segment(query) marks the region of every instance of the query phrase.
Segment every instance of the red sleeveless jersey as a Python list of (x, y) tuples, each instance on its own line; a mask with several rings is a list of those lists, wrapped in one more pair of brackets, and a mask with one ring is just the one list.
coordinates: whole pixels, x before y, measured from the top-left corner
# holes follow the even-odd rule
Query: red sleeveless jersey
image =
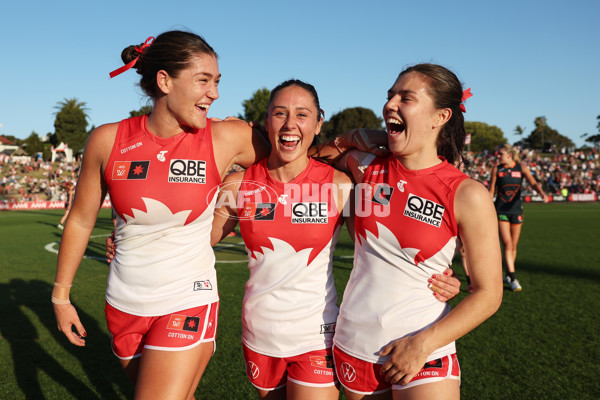
[(338, 311), (336, 294), (332, 272), (332, 260), (336, 242), (343, 221), (337, 209), (336, 202), (337, 189), (333, 184), (334, 168), (310, 159), (308, 166), (301, 174), (289, 183), (278, 182), (269, 176), (266, 158), (259, 163), (251, 166), (245, 173), (238, 195), (238, 211), (240, 230), (248, 252), (250, 276), (246, 286), (242, 315), (244, 344), (252, 350), (261, 354), (277, 357), (291, 356), (331, 346)]
[(215, 258), (210, 243), (210, 233), (217, 190), (220, 180), (213, 153), (210, 119), (206, 128), (189, 133), (184, 132), (167, 139), (157, 137), (146, 129), (147, 116), (125, 119), (119, 123), (114, 145), (104, 173), (113, 206), (118, 214), (116, 234), (116, 256), (112, 263), (108, 281), (107, 300), (112, 306), (122, 311), (137, 315), (159, 315), (212, 302), (218, 299), (214, 262)]
[[(408, 170), (392, 155), (386, 158), (377, 158), (365, 169), (363, 182), (356, 189), (358, 199), (356, 209), (355, 226), (356, 234), (354, 267), (345, 290), (334, 341), (341, 349), (358, 358), (375, 363), (384, 362), (378, 355), (382, 347), (403, 336), (412, 334), (429, 326), (449, 312), (449, 305), (437, 301), (427, 287), (427, 281), (432, 274), (441, 273), (451, 264), (455, 249), (458, 230), (454, 214), (454, 197), (459, 184), (468, 177), (445, 161), (430, 168), (419, 170)], [(428, 359), (434, 359), (454, 352), (454, 342), (433, 352)]]

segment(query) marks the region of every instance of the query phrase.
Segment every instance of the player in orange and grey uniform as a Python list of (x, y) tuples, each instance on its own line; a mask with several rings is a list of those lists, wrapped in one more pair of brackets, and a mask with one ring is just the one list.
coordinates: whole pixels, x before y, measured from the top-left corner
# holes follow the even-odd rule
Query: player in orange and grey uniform
[(521, 194), (523, 180), (525, 177), (532, 187), (543, 197), (543, 201), (547, 202), (548, 198), (541, 186), (532, 175), (528, 167), (520, 163), (518, 152), (510, 144), (504, 144), (498, 152), (498, 165), (494, 166), (491, 172), (491, 178), (489, 190), (493, 199), (495, 195), (495, 205), (498, 218), (499, 232), (503, 245), (503, 250), (507, 273), (504, 281), (514, 291), (522, 291), (522, 286), (515, 276), (515, 263), (517, 252), (517, 247), (520, 236), (523, 220), (523, 212)]
[[(497, 310), (502, 299), (500, 253), (493, 205), (485, 188), (456, 169), (452, 164), (461, 160), (465, 134), (462, 113), (465, 94), (456, 76), (444, 67), (431, 64), (418, 64), (403, 71), (388, 92), (388, 101), (383, 108), (391, 156), (377, 159), (363, 153), (350, 152), (343, 162), (361, 185), (357, 186), (355, 262), (342, 302), (334, 339), (334, 356), (337, 373), (349, 399), (388, 399), (406, 397), (423, 399), (459, 399), (459, 371), (455, 354), (454, 341), (477, 326)], [(451, 262), (459, 235), (465, 247), (474, 290), (452, 310), (445, 304), (437, 303), (418, 282), (432, 273), (438, 274)], [(392, 395), (396, 390), (407, 392)]]

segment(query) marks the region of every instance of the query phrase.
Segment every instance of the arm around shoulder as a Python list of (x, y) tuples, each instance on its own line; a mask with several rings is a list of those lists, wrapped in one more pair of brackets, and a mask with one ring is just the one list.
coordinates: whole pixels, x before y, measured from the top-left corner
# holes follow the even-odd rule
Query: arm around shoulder
[(215, 209), (211, 233), (211, 245), (214, 246), (229, 234), (234, 229), (238, 222), (237, 213), (237, 200), (239, 189), (245, 172), (236, 172), (228, 175), (223, 182), (219, 192)]
[(265, 157), (268, 153), (270, 147), (265, 137), (258, 129), (250, 127), (245, 121), (237, 120), (231, 121), (213, 121), (213, 139), (216, 161), (222, 177), (227, 172), (232, 165), (237, 164), (245, 168)]
[(352, 239), (354, 240), (354, 209), (355, 205), (354, 196), (354, 184), (352, 178), (348, 173), (337, 170), (335, 169), (333, 181), (335, 189), (337, 190), (336, 203), (338, 210), (347, 226), (348, 231)]

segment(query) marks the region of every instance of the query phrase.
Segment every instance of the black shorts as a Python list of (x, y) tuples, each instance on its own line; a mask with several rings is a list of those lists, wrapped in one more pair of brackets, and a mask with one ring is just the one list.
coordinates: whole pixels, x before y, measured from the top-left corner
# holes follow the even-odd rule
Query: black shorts
[(501, 221), (508, 222), (511, 224), (522, 224), (523, 222), (523, 214), (498, 214), (498, 221)]

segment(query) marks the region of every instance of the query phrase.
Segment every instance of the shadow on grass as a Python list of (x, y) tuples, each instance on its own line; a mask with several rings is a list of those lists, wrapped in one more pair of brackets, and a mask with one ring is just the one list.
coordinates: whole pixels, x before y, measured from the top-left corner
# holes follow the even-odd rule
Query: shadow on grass
[(354, 242), (350, 241), (351, 242), (343, 242), (339, 241), (336, 245), (336, 250), (348, 250), (353, 252), (355, 248)]
[[(78, 314), (88, 334), (85, 347), (81, 348), (71, 344), (62, 333), (58, 331), (50, 300), (52, 286), (46, 282), (37, 280), (27, 281), (20, 279), (13, 279), (8, 283), (0, 284), (0, 305), (3, 316), (0, 320), (0, 333), (10, 346), (14, 367), (14, 372), (18, 385), (27, 399), (44, 399), (51, 390), (41, 386), (38, 377), (41, 371), (70, 393), (76, 399), (112, 399), (132, 396), (133, 389), (125, 377), (116, 358), (110, 350), (110, 338), (102, 332), (93, 318), (78, 308)], [(50, 333), (57, 344), (61, 347), (53, 354), (49, 353), (41, 344), (35, 324), (26, 314), (22, 308), (27, 308), (36, 315), (40, 322)], [(77, 369), (69, 370), (62, 366), (65, 361), (61, 359), (60, 353), (66, 351), (78, 360), (93, 388), (73, 372)]]
[(600, 283), (600, 271), (597, 265), (585, 266), (580, 267), (575, 265), (571, 266), (551, 266), (535, 263), (527, 263), (521, 262), (516, 265), (517, 274), (521, 271), (525, 271), (538, 274), (552, 275), (563, 278), (590, 280), (596, 281), (596, 283)]
[(351, 271), (353, 267), (353, 258), (346, 258), (334, 257), (333, 269), (336, 270), (340, 270)]
[[(536, 263), (524, 262), (519, 262), (516, 268), (517, 277), (520, 272), (524, 272), (549, 276), (553, 276), (562, 279), (573, 279), (600, 284), (600, 272), (596, 265), (584, 266), (579, 267), (575, 265), (571, 266), (559, 266)], [(455, 257), (452, 266), (453, 270), (457, 273), (457, 277), (461, 282), (461, 293), (468, 293), (466, 281), (464, 277), (464, 271), (459, 258)], [(513, 292), (505, 283), (504, 288), (504, 292)], [(503, 274), (506, 268), (503, 265)]]

